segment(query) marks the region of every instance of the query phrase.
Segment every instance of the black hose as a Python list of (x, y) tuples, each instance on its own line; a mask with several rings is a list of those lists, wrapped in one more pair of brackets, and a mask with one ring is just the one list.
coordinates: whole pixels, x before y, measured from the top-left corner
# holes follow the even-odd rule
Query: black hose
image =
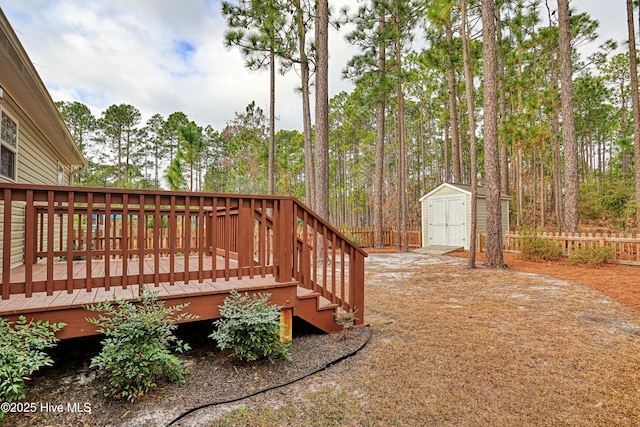
[(231, 403), (250, 398), (263, 393), (290, 385), (303, 379), (316, 374), (356, 354), (366, 346), (371, 337), (371, 330), (369, 326), (369, 332), (367, 337), (363, 344), (350, 353), (342, 356), (332, 361), (327, 363), (311, 372), (287, 382), (263, 389), (253, 393), (236, 398), (226, 400), (210, 402), (191, 409), (183, 413), (166, 425), (168, 427), (189, 415), (199, 410), (209, 407), (218, 405)]

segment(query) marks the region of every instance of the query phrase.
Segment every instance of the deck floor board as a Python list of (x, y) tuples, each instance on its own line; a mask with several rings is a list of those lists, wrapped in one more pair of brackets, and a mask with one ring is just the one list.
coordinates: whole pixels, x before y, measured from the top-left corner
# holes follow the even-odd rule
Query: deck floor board
[[(25, 312), (48, 311), (73, 306), (81, 306), (113, 299), (114, 294), (119, 299), (135, 299), (139, 292), (139, 284), (128, 284), (126, 288), (119, 284), (111, 284), (108, 289), (102, 286), (93, 285), (90, 291), (75, 288), (71, 294), (66, 290), (55, 290), (50, 296), (43, 292), (33, 292), (32, 297), (27, 298), (22, 294), (12, 294), (9, 299), (0, 300), (0, 316)], [(264, 290), (277, 285), (275, 278), (270, 273), (263, 277), (256, 276), (252, 279), (231, 277), (227, 281), (223, 278), (203, 279), (201, 283), (198, 278), (192, 279), (187, 283), (183, 281), (176, 281), (172, 284), (161, 280), (156, 287), (155, 278), (144, 286), (148, 289), (157, 292), (160, 298), (178, 297), (226, 292), (232, 289), (245, 290), (251, 289)], [(123, 259), (92, 260), (90, 269), (92, 279), (104, 279), (108, 282), (110, 278), (118, 277), (123, 273)], [(47, 263), (37, 263), (32, 266), (33, 282), (46, 281)], [(87, 275), (86, 261), (73, 261), (73, 280), (86, 279)], [(55, 280), (67, 280), (67, 261), (53, 263)], [(214, 263), (218, 269), (224, 268), (225, 260), (221, 257), (203, 257), (203, 268), (210, 271)], [(138, 259), (131, 259), (126, 262), (129, 275), (135, 277), (139, 276), (140, 268)], [(143, 274), (155, 276), (155, 261), (151, 258), (143, 259)], [(200, 262), (198, 256), (192, 256), (187, 259), (189, 273), (198, 273)], [(25, 265), (12, 269), (11, 274), (12, 283), (25, 278)], [(169, 274), (171, 258), (162, 257), (159, 263), (158, 274)], [(176, 271), (183, 272), (185, 268), (185, 258), (176, 256), (173, 260)], [(105, 262), (109, 262), (109, 278), (105, 278)], [(237, 265), (231, 260), (230, 264), (233, 269)]]

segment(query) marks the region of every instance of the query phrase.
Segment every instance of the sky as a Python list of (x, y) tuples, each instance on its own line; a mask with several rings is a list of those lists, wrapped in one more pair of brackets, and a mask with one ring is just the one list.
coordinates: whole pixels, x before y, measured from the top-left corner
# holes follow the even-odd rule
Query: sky
[[(54, 101), (79, 101), (87, 105), (97, 117), (110, 105), (124, 103), (133, 105), (141, 111), (143, 123), (157, 112), (165, 117), (174, 112), (181, 111), (200, 126), (210, 125), (221, 131), (226, 123), (253, 101), (268, 114), (269, 86), (269, 71), (251, 71), (245, 68), (241, 52), (236, 48), (228, 49), (222, 44), (227, 24), (221, 14), (221, 1), (214, 0), (0, 0), (0, 6), (17, 34)], [(609, 37), (622, 44), (626, 37), (626, 8), (624, 0), (572, 0), (571, 7), (588, 13), (600, 22), (600, 39), (592, 49)], [(276, 128), (302, 130), (301, 95), (295, 90), (299, 85), (299, 77), (294, 71), (276, 78)], [(353, 87), (351, 82), (341, 79), (341, 71), (356, 51), (343, 40), (349, 28), (339, 31), (331, 30), (329, 36), (329, 91), (331, 96)], [(337, 11), (345, 4), (354, 12), (361, 0), (329, 0), (331, 7)], [(557, 2), (550, 0), (552, 7)]]

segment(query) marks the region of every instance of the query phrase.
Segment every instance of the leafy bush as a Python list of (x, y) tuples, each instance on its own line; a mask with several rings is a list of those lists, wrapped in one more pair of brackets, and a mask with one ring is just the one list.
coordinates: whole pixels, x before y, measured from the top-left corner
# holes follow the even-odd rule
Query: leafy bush
[(175, 351), (182, 352), (190, 349), (189, 345), (176, 338), (173, 333), (176, 327), (175, 321), (197, 317), (185, 313), (179, 314), (188, 304), (165, 307), (164, 303), (157, 298), (157, 292), (147, 292), (144, 288), (136, 303), (116, 299), (85, 307), (88, 311), (101, 312), (98, 318), (87, 318), (88, 322), (98, 326), (98, 331), (106, 335), (101, 352), (91, 360), (91, 366), (107, 372), (110, 388), (106, 391), (107, 396), (134, 401), (142, 397), (151, 389), (157, 386), (156, 382), (163, 377), (182, 386), (188, 370), (182, 367), (180, 361), (170, 350), (170, 346), (175, 346)]
[(600, 266), (614, 259), (614, 255), (611, 247), (601, 246), (597, 247), (587, 246), (582, 246), (571, 253), (567, 259), (567, 263), (571, 265), (586, 265), (592, 267)]
[(224, 303), (220, 308), (220, 313), (222, 317), (214, 322), (216, 329), (209, 337), (215, 339), (220, 350), (230, 349), (232, 357), (240, 360), (251, 361), (266, 358), (272, 363), (279, 357), (283, 357), (287, 360), (291, 360), (290, 349), (290, 343), (281, 343), (280, 334), (283, 326), (280, 322), (280, 307), (268, 304), (269, 294), (254, 294), (250, 297), (247, 292), (243, 295), (232, 289), (230, 297), (225, 298)]
[(552, 241), (530, 233), (525, 233), (525, 236), (521, 250), (522, 259), (539, 262), (542, 261), (553, 261), (561, 259), (563, 256), (563, 250), (556, 244)]
[[(42, 350), (55, 346), (58, 340), (54, 334), (66, 325), (62, 323), (53, 323), (38, 321), (27, 322), (25, 316), (20, 316), (18, 322), (12, 322), (0, 317), (0, 401), (5, 402), (12, 402), (26, 398), (24, 390), (25, 382), (31, 374), (43, 366), (50, 366), (54, 361)], [(4, 418), (4, 413), (0, 411), (0, 419)]]

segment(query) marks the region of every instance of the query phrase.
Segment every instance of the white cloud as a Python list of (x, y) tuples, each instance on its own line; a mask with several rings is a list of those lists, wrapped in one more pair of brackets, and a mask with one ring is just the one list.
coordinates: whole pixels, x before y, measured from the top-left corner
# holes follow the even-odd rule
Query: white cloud
[[(82, 101), (98, 114), (112, 104), (128, 103), (140, 109), (145, 120), (157, 112), (165, 116), (180, 110), (201, 125), (210, 124), (219, 131), (237, 112), (241, 112), (252, 101), (268, 112), (268, 71), (254, 72), (245, 69), (241, 53), (236, 49), (228, 50), (222, 45), (226, 24), (220, 12), (220, 2), (211, 0), (102, 0), (98, 1), (76, 0), (13, 0), (2, 6), (54, 100)], [(299, 78), (294, 72), (277, 77), (276, 115), (278, 128), (301, 129), (301, 100), (298, 92)], [(621, 40), (619, 33), (626, 28), (625, 8), (594, 0), (582, 0), (572, 5), (601, 21), (601, 34)], [(330, 95), (351, 89), (351, 83), (341, 79), (341, 72), (354, 50), (343, 41), (348, 28), (343, 28), (340, 32), (330, 31)], [(353, 13), (360, 3), (356, 0), (329, 1), (336, 13), (346, 4)], [(183, 42), (194, 48), (186, 57), (178, 47)]]
[[(23, 0), (3, 8), (54, 100), (77, 100), (87, 104), (96, 115), (112, 104), (128, 103), (140, 109), (145, 120), (155, 113), (166, 115), (181, 110), (200, 125), (210, 124), (219, 130), (252, 100), (268, 112), (268, 71), (250, 71), (245, 68), (241, 54), (237, 49), (227, 50), (223, 45), (223, 36), (226, 26), (218, 1), (118, 0), (96, 2), (83, 0)], [(297, 74), (292, 73), (277, 77), (276, 113), (279, 128), (301, 129), (301, 99), (295, 89), (299, 86)], [(340, 71), (351, 54), (342, 41), (344, 33), (331, 32), (331, 93), (350, 88), (350, 83), (340, 80)], [(186, 58), (179, 46), (191, 46)]]

